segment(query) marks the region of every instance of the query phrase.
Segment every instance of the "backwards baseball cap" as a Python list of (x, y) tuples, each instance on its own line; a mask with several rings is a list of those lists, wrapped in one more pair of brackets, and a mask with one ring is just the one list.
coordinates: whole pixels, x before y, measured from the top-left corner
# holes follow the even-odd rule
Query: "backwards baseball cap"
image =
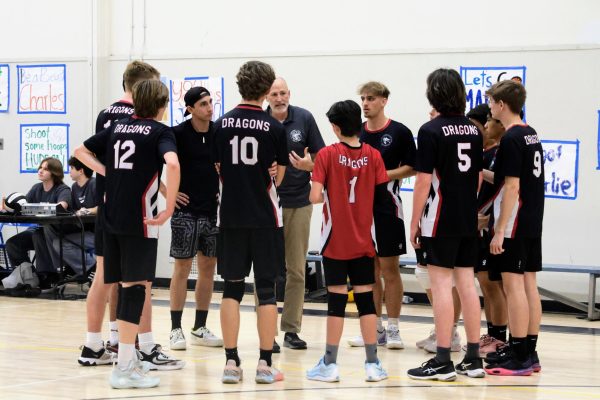
[(196, 102), (206, 96), (210, 96), (210, 92), (206, 88), (199, 86), (194, 87), (187, 91), (184, 97), (186, 108), (184, 115), (185, 117), (191, 113), (187, 110), (187, 106), (193, 107)]

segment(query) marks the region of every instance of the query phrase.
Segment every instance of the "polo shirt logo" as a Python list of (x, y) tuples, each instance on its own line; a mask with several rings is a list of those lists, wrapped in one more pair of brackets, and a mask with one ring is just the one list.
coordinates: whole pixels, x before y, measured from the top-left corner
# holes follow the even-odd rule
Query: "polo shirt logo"
[(295, 129), (290, 132), (290, 136), (292, 141), (297, 143), (302, 141), (302, 132), (299, 130)]
[(391, 136), (392, 135), (386, 134), (382, 136), (381, 141), (381, 145), (385, 147), (386, 147), (390, 146), (393, 140)]

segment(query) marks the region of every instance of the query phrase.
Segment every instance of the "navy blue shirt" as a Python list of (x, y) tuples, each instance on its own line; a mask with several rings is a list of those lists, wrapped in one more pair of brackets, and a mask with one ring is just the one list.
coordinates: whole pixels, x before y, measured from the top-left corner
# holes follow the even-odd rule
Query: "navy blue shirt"
[[(309, 111), (299, 107), (288, 105), (288, 117), (282, 122), (286, 132), (288, 152), (295, 151), (299, 156), (303, 157), (305, 148), (308, 147), (309, 153), (315, 154), (325, 145), (318, 127), (313, 116)], [(310, 173), (296, 168), (290, 164), (286, 169), (284, 179), (282, 183), (277, 189), (280, 199), (282, 207), (287, 208), (298, 208), (306, 206), (310, 204), (309, 198), (310, 188)], [(268, 107), (267, 111), (270, 115), (272, 110)]]

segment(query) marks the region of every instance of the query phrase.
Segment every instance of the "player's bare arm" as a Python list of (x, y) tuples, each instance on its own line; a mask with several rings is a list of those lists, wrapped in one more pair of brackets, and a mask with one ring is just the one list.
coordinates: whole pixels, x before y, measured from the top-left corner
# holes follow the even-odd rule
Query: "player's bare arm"
[(420, 221), (427, 199), (432, 179), (432, 174), (423, 173), (419, 171), (416, 175), (416, 179), (413, 194), (413, 211), (411, 220), (410, 235), (410, 239), (412, 246), (416, 249), (420, 248), (420, 244), (418, 240), (420, 235)]
[(158, 213), (154, 219), (147, 219), (143, 222), (148, 225), (163, 225), (171, 216), (175, 209), (180, 180), (180, 167), (177, 155), (175, 152), (167, 152), (164, 156), (166, 166), (167, 184), (166, 209)]
[(490, 245), (490, 252), (495, 255), (500, 254), (504, 252), (503, 245), (506, 225), (515, 207), (518, 196), (520, 185), (520, 179), (517, 177), (506, 177), (504, 184), (504, 192), (502, 197), (500, 215), (494, 228), (494, 236)]
[(412, 166), (408, 165), (404, 165), (394, 169), (386, 171), (389, 179), (394, 180), (398, 179), (398, 180), (410, 177), (416, 175), (416, 172)]
[(491, 184), (494, 184), (494, 172), (490, 170), (484, 169), (483, 172), (483, 179), (487, 182)]
[(275, 182), (277, 187), (279, 187), (283, 181), (285, 173), (286, 167), (287, 166), (277, 165), (277, 174), (275, 178)]
[(76, 158), (88, 167), (90, 168), (100, 175), (105, 176), (106, 172), (105, 165), (100, 162), (96, 157), (94, 153), (93, 153), (83, 145), (81, 145), (75, 149), (74, 153)]
[(316, 204), (323, 203), (324, 199), (323, 190), (323, 186), (321, 183), (313, 181), (309, 197), (309, 199), (312, 204)]

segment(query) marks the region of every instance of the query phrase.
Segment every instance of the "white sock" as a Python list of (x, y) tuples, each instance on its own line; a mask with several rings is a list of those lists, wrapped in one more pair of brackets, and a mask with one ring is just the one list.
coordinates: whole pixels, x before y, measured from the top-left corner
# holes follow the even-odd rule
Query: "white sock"
[(91, 349), (96, 352), (100, 350), (103, 346), (102, 337), (102, 333), (100, 332), (87, 332), (86, 335), (86, 341), (85, 346)]
[(396, 326), (394, 327), (398, 328), (398, 318), (388, 318), (388, 329), (391, 326)]
[(377, 317), (377, 330), (381, 332), (384, 328), (383, 327), (382, 319), (381, 317)]
[(135, 351), (135, 344), (128, 344), (120, 343), (119, 347), (118, 356), (118, 367), (123, 370), (127, 369), (130, 363), (137, 355)]
[(117, 321), (109, 321), (109, 340), (112, 345), (115, 345), (119, 343), (118, 325)]
[(152, 332), (145, 332), (147, 333), (142, 333), (138, 334), (139, 342), (139, 347), (141, 351), (147, 354), (151, 353), (155, 345)]

